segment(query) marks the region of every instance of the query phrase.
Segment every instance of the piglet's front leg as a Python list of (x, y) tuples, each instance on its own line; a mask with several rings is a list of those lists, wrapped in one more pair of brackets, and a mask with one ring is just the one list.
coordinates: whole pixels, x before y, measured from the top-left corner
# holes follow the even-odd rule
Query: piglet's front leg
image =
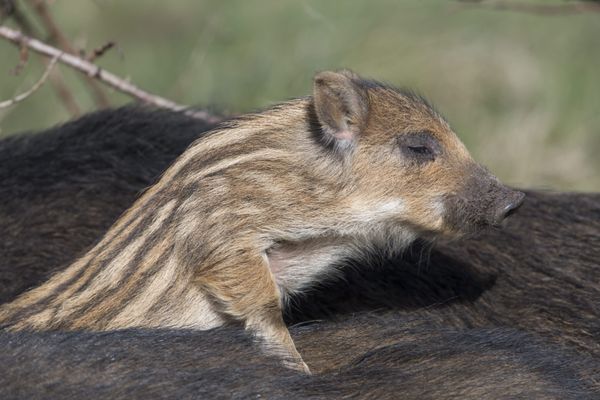
[(214, 301), (222, 313), (244, 323), (246, 329), (252, 332), (260, 341), (265, 352), (281, 359), (286, 367), (294, 369), (310, 374), (310, 370), (302, 359), (295, 346), (283, 319), (282, 312), (282, 304), (280, 292), (266, 260), (262, 255), (250, 252), (240, 251), (238, 257), (228, 258), (226, 262), (201, 271), (197, 279), (204, 290)]

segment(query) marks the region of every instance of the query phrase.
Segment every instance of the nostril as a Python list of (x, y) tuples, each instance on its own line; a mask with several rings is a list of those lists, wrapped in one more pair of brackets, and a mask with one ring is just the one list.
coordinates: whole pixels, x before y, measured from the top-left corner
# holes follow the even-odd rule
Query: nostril
[(503, 218), (506, 218), (513, 214), (520, 206), (521, 204), (511, 204), (507, 206), (506, 206), (503, 212)]
[(499, 214), (496, 222), (499, 223), (506, 218), (513, 214), (523, 203), (525, 196), (525, 194), (521, 192), (516, 192), (516, 194), (512, 200), (503, 208)]

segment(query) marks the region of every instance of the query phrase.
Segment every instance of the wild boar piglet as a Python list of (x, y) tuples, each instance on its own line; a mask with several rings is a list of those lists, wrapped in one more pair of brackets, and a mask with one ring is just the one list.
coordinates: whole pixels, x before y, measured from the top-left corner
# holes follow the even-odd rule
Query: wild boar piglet
[(397, 253), (419, 236), (456, 235), (497, 224), (521, 204), (524, 194), (506, 187), (474, 160), (443, 118), (421, 97), (346, 71), (317, 73), (312, 96), (283, 103), (260, 113), (243, 116), (222, 125), (193, 143), (152, 186), (133, 204), (91, 250), (65, 270), (0, 309), (0, 323), (12, 330), (110, 330), (134, 327), (207, 329), (233, 322), (241, 323), (258, 337), (267, 352), (279, 355), (287, 366), (309, 372), (297, 351), (282, 318), (282, 307), (287, 297), (336, 272), (334, 265), (343, 259), (363, 257), (375, 247)]

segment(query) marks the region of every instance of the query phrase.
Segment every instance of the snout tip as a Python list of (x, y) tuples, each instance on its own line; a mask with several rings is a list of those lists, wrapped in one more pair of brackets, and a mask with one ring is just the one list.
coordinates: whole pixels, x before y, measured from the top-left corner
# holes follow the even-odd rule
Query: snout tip
[(515, 212), (523, 203), (525, 198), (525, 194), (519, 191), (515, 191), (510, 198), (505, 204), (498, 212), (494, 221), (494, 225), (498, 226), (507, 218)]

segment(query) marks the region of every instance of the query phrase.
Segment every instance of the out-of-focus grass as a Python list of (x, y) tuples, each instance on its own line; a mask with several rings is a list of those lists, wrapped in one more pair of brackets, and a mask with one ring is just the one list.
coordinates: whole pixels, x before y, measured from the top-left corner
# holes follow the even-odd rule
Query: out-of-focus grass
[[(310, 93), (312, 76), (317, 69), (347, 67), (365, 75), (415, 89), (430, 98), (446, 116), (473, 154), (504, 180), (522, 186), (600, 191), (600, 44), (600, 14), (543, 16), (462, 6), (452, 1), (415, 0), (351, 1), (204, 0), (150, 1), (83, 0), (53, 2), (51, 8), (59, 23), (77, 45), (91, 49), (109, 40), (117, 40), (120, 50), (108, 53), (98, 63), (148, 90), (185, 104), (212, 106), (220, 110), (237, 113), (257, 109), (285, 99)], [(44, 128), (69, 118), (48, 85), (15, 108), (0, 111), (0, 136)], [(33, 57), (24, 73), (15, 78), (7, 72), (17, 64), (18, 52), (12, 45), (0, 42), (0, 98), (7, 99), (31, 86), (43, 70)], [(60, 67), (85, 110), (95, 108), (87, 91), (71, 70)], [(115, 105), (126, 103), (130, 99), (111, 91), (111, 99)]]

